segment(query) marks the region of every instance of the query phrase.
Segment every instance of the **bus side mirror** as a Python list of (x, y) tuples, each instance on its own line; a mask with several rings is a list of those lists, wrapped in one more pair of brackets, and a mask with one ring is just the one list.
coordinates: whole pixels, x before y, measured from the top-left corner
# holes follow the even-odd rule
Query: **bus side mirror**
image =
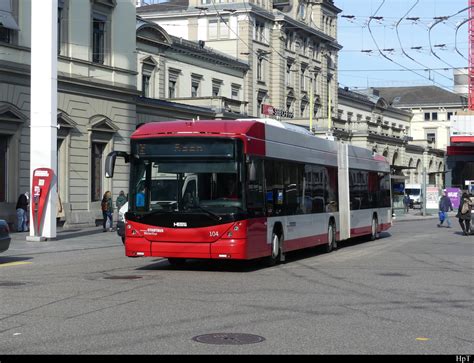
[(111, 178), (113, 177), (116, 159), (118, 156), (123, 157), (124, 157), (126, 163), (130, 162), (129, 161), (130, 156), (126, 152), (120, 151), (112, 151), (107, 155), (105, 163), (105, 177), (107, 178)]

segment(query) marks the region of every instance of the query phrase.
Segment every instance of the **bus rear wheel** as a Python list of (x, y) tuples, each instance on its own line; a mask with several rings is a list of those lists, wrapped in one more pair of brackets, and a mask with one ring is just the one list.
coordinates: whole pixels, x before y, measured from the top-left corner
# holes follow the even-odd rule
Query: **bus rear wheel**
[(371, 227), (371, 231), (370, 240), (373, 241), (379, 238), (378, 225), (378, 220), (376, 216), (374, 215), (372, 219)]
[(328, 253), (336, 249), (337, 249), (336, 232), (336, 230), (334, 222), (331, 221), (328, 226), (327, 239), (328, 237), (328, 243), (326, 247), (326, 252)]

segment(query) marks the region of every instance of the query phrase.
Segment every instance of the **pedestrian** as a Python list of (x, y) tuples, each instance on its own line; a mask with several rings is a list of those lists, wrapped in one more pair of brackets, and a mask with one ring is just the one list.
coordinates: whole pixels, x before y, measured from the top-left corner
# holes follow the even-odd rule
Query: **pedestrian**
[(403, 203), (405, 208), (405, 213), (408, 213), (409, 211), (410, 202), (410, 198), (408, 194), (405, 194), (403, 199)]
[(20, 232), (24, 232), (29, 231), (29, 218), (28, 214), (29, 200), (29, 192), (27, 191), (19, 196), (16, 206), (17, 218), (17, 231)]
[(451, 228), (451, 221), (450, 223), (448, 212), (453, 210), (452, 204), (450, 199), (446, 194), (446, 190), (443, 190), (443, 193), (441, 198), (439, 202), (439, 215), (440, 223), (436, 226), (440, 227), (442, 226), (444, 221), (446, 221), (447, 227), (447, 228)]
[(103, 196), (101, 203), (101, 207), (103, 218), (103, 232), (109, 231), (113, 231), (113, 209), (112, 196), (110, 191), (106, 191)]
[(116, 206), (119, 211), (123, 205), (127, 202), (127, 197), (125, 195), (124, 190), (120, 191), (119, 195), (116, 200)]
[(464, 192), (462, 195), (460, 203), (456, 217), (458, 217), (459, 221), (460, 224), (464, 235), (468, 236), (470, 233), (471, 211), (472, 207), (472, 203), (468, 193)]

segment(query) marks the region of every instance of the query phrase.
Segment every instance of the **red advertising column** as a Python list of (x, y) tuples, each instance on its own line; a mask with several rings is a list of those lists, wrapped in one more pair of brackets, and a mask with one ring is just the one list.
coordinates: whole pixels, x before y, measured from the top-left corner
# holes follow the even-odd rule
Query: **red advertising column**
[(33, 226), (35, 235), (40, 237), (41, 233), (41, 229), (43, 222), (43, 215), (46, 209), (46, 205), (50, 189), (54, 174), (53, 170), (49, 168), (38, 168), (33, 171), (33, 175), (31, 197), (31, 201), (30, 208), (32, 208)]

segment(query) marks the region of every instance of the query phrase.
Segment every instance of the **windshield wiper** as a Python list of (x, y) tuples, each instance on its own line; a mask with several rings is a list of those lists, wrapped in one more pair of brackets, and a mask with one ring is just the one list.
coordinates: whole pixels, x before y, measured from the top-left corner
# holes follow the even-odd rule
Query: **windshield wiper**
[(203, 211), (215, 219), (215, 220), (220, 221), (222, 220), (222, 217), (214, 213), (207, 209), (202, 207), (199, 205), (193, 205), (190, 209), (196, 208), (201, 210), (202, 211)]

